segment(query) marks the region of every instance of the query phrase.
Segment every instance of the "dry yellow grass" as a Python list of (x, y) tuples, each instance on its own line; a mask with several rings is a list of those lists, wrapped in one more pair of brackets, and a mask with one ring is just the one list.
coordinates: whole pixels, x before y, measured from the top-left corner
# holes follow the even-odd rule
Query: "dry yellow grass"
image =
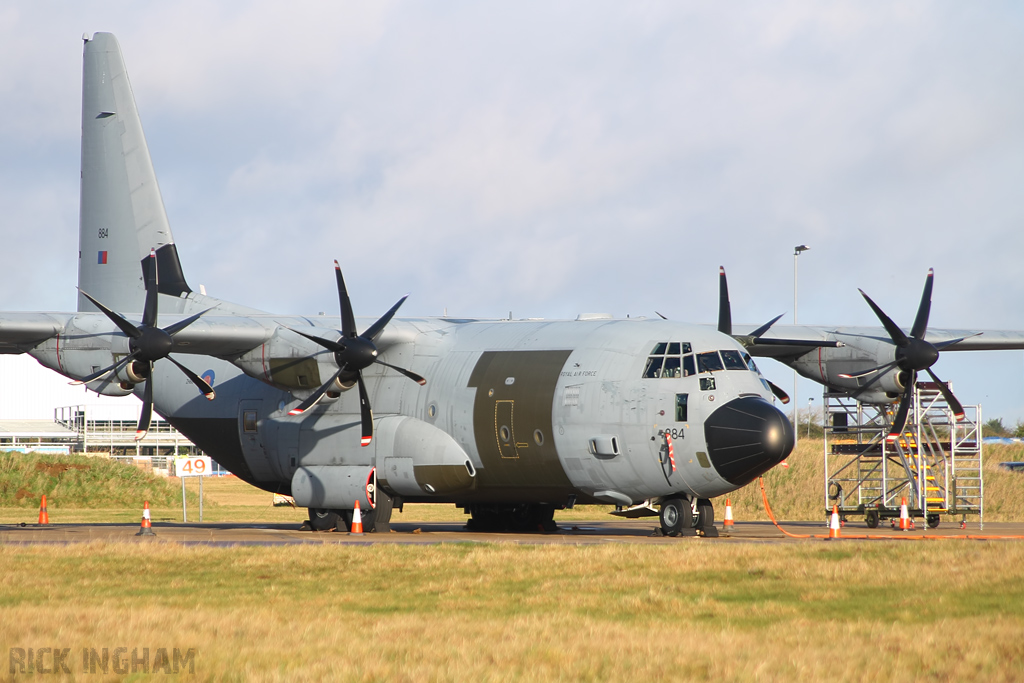
[(8, 647), (70, 647), (72, 673), (81, 673), (81, 648), (197, 647), (196, 680), (340, 680), (371, 681), (552, 680), (612, 681), (631, 680), (1020, 680), (1024, 675), (1024, 586), (1017, 569), (1024, 560), (1024, 545), (1007, 543), (943, 544), (806, 543), (770, 546), (693, 540), (667, 546), (304, 546), (300, 548), (188, 548), (154, 544), (6, 548), (0, 557), (6, 587), (0, 599), (0, 641)]

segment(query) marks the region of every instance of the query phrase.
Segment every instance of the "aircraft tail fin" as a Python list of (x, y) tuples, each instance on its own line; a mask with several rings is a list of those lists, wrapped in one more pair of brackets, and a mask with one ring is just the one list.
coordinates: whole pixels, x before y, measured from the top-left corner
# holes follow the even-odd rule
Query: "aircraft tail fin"
[[(145, 269), (149, 267), (150, 249), (156, 250), (160, 293), (177, 298), (192, 292), (184, 278), (119, 44), (111, 33), (96, 33), (91, 39), (85, 36), (83, 82), (79, 273), (79, 287), (115, 311), (142, 312), (145, 296)], [(78, 311), (96, 311), (95, 305), (79, 293)]]

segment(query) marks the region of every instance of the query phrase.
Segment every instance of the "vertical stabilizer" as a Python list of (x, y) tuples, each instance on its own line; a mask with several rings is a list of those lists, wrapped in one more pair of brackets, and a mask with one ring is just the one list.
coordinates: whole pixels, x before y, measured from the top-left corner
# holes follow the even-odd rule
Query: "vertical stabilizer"
[[(86, 40), (84, 50), (80, 224), (79, 287), (112, 309), (123, 312), (141, 312), (145, 298), (143, 267), (148, 267), (150, 249), (156, 250), (160, 293), (177, 297), (191, 291), (184, 279), (119, 44), (111, 33), (98, 33)], [(96, 308), (80, 293), (78, 300), (78, 311), (92, 311)]]

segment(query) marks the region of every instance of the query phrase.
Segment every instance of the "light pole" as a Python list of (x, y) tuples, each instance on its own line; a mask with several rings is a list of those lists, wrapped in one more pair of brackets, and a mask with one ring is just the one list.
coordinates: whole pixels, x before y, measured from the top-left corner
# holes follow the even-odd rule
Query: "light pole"
[(810, 439), (811, 433), (811, 414), (812, 407), (813, 397), (809, 397), (808, 400), (807, 430), (807, 438)]
[[(798, 258), (801, 253), (810, 249), (805, 245), (797, 245), (794, 249), (794, 283), (793, 287), (794, 293), (794, 325), (797, 325), (798, 262)], [(799, 422), (797, 396), (798, 373), (794, 368), (794, 380), (793, 395), (792, 399), (794, 407), (794, 413), (796, 420), (796, 424), (794, 430), (794, 450), (798, 442)]]

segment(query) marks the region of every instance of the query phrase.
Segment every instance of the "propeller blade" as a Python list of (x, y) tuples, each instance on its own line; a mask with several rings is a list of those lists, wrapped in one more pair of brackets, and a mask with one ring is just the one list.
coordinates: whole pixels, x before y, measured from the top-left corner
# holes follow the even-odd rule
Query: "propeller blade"
[(359, 336), (366, 338), (371, 340), (378, 335), (382, 329), (387, 325), (404, 302), (408, 298), (408, 294), (399, 300), (394, 306), (372, 325)]
[(898, 409), (886, 439), (889, 441), (895, 441), (902, 433), (906, 425), (912, 395), (916, 381), (916, 372), (911, 372), (911, 377), (903, 394), (901, 397)]
[(889, 363), (866, 370), (853, 373), (843, 373), (839, 374), (839, 377), (844, 378), (859, 378), (884, 369), (891, 368), (898, 363), (894, 361)]
[(668, 320), (668, 318), (664, 315), (657, 311), (655, 311), (656, 315), (658, 315), (661, 319), (666, 320)]
[(953, 394), (946, 383), (940, 380), (932, 370), (929, 368), (926, 370), (938, 387), (944, 398), (954, 414), (956, 421), (962, 421), (966, 417), (962, 405)]
[(373, 436), (373, 419), (372, 412), (362, 376), (360, 372), (357, 376), (359, 389), (361, 416), (361, 446), (365, 447), (371, 443)]
[(202, 316), (209, 312), (213, 308), (209, 308), (199, 313), (177, 322), (163, 329), (164, 332), (171, 336), (176, 334), (196, 321)]
[(752, 345), (757, 346), (790, 346), (814, 348), (839, 348), (845, 346), (842, 342), (831, 340), (823, 340), (819, 341), (806, 339), (801, 339), (751, 338)]
[[(720, 266), (720, 282), (719, 305), (718, 332), (732, 336), (731, 304), (730, 304), (727, 279), (724, 267)], [(760, 336), (755, 334), (751, 336)]]
[(357, 336), (353, 312), (350, 300), (339, 263), (335, 260), (336, 277), (339, 297), (342, 327), (342, 334), (343, 338), (351, 338)]
[(146, 276), (145, 288), (146, 292), (146, 298), (143, 313), (142, 325), (150, 327), (156, 326), (158, 311), (158, 285), (157, 262), (155, 250), (151, 249)]
[(930, 268), (926, 277), (926, 281), (918, 311), (911, 332), (911, 337), (917, 339), (924, 339), (927, 328), (928, 319), (930, 314), (931, 301), (931, 297), (933, 286), (934, 271)]
[(148, 432), (151, 422), (153, 403), (153, 366), (151, 361), (149, 364), (149, 374), (146, 380), (145, 384), (143, 404), (135, 437), (137, 441), (143, 439)]
[(783, 317), (783, 313), (751, 332), (749, 336), (753, 337), (756, 340), (769, 330), (775, 323)]
[(335, 353), (341, 353), (345, 351), (345, 348), (342, 344), (319, 337), (313, 335), (309, 335), (290, 328), (286, 328), (294, 333), (304, 337), (314, 342)]
[(335, 381), (343, 372), (345, 368), (340, 368), (332, 377), (308, 397), (297, 407), (289, 411), (288, 415), (299, 415), (311, 408), (320, 400)]
[(791, 400), (788, 394), (783, 390), (771, 381), (766, 379), (765, 381), (767, 382), (773, 394), (784, 404), (788, 404)]
[(212, 387), (203, 379), (191, 370), (170, 356), (166, 356), (166, 359), (170, 361), (182, 371), (193, 383), (208, 400), (213, 400), (215, 397), (215, 393)]
[(375, 359), (375, 363), (388, 367), (402, 374), (421, 385), (426, 385), (426, 379), (419, 375), (411, 371), (382, 361), (378, 359)]
[(866, 383), (855, 390), (854, 397), (861, 395), (875, 383), (885, 376), (888, 370), (898, 366), (898, 361), (893, 361), (887, 366), (883, 366), (877, 368), (878, 372), (875, 377), (873, 377)]
[(83, 379), (77, 380), (70, 382), (70, 386), (78, 386), (89, 383), (106, 375), (112, 372), (117, 372), (129, 362), (134, 359), (135, 354), (128, 354), (120, 360), (108, 367), (91, 374)]
[(948, 347), (956, 344), (969, 338), (982, 335), (984, 332), (978, 332), (976, 333), (959, 338), (934, 344), (934, 346), (937, 350), (941, 350)]
[(95, 305), (129, 338), (136, 338), (141, 337), (142, 333), (139, 328), (134, 325), (121, 316), (105, 306), (86, 292), (78, 290)]
[(875, 313), (888, 333), (890, 337), (897, 346), (904, 347), (909, 343), (907, 336), (871, 299), (864, 291), (859, 289), (861, 294)]

